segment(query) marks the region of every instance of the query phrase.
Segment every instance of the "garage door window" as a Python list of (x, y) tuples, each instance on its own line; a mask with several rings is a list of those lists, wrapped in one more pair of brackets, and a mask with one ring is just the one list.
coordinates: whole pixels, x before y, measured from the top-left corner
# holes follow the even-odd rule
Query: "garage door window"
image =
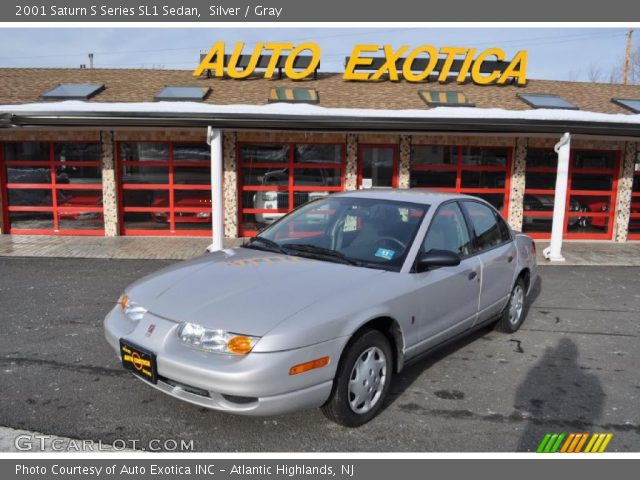
[(326, 196), (333, 192), (342, 191), (344, 182), (344, 156), (345, 152), (343, 144), (319, 144), (297, 143), (259, 144), (240, 143), (238, 147), (239, 155), (240, 236), (253, 236), (262, 228), (272, 223), (293, 209), (309, 201)]
[(120, 142), (118, 146), (120, 213), (121, 232), (126, 235), (211, 235), (211, 201), (210, 148), (205, 143), (175, 142)]
[(640, 240), (640, 158), (638, 158), (635, 165), (633, 182), (631, 203), (628, 238), (634, 240)]
[(9, 233), (18, 234), (104, 235), (102, 196), (102, 188), (101, 145), (96, 142), (5, 142), (0, 149), (0, 159), (2, 166), (0, 176), (5, 194), (5, 216)]
[[(619, 167), (618, 152), (612, 151), (596, 151), (579, 150), (571, 152), (565, 217), (564, 234), (565, 238), (604, 239), (611, 239), (617, 187), (617, 171)], [(555, 188), (557, 164), (557, 154), (551, 149), (529, 149), (527, 154), (526, 179), (524, 202), (523, 230), (535, 238), (550, 238), (555, 198)]]
[(410, 183), (411, 188), (431, 188), (446, 191), (470, 194), (484, 199), (490, 203), (504, 215), (508, 213), (509, 187), (509, 176), (512, 149), (508, 148), (449, 146), (429, 146), (417, 145), (412, 147), (411, 158)]

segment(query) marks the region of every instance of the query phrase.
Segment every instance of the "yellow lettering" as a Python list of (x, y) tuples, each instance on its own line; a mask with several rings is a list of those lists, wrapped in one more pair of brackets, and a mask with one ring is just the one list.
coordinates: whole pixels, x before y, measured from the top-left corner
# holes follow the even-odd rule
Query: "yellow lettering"
[(378, 45), (368, 44), (360, 44), (355, 46), (354, 46), (343, 76), (343, 80), (354, 80), (365, 81), (369, 79), (369, 74), (365, 72), (356, 72), (355, 69), (359, 66), (370, 66), (374, 60), (370, 57), (361, 57), (360, 55), (364, 52), (376, 53), (379, 49)]
[(476, 52), (476, 48), (471, 48), (467, 53), (461, 68), (457, 77), (457, 83), (461, 83), (465, 81), (468, 74), (474, 58)]
[(450, 71), (450, 70), (457, 55), (463, 55), (468, 52), (468, 48), (458, 47), (445, 47), (440, 48), (440, 53), (447, 55), (440, 73), (438, 78), (438, 82), (443, 82), (447, 81)]
[(200, 63), (193, 73), (193, 77), (200, 77), (205, 70), (211, 70), (214, 72), (214, 76), (219, 77), (224, 77), (224, 62), (225, 46), (224, 42), (216, 42), (211, 48), (207, 54)]
[(385, 63), (377, 72), (370, 77), (370, 80), (379, 80), (385, 72), (388, 72), (390, 80), (395, 81), (399, 79), (398, 73), (396, 65), (397, 60), (399, 60), (409, 47), (405, 45), (401, 46), (397, 52), (393, 53), (393, 46), (389, 45), (384, 45)]
[(471, 72), (472, 80), (479, 85), (484, 85), (492, 83), (497, 80), (500, 75), (500, 71), (496, 70), (485, 76), (482, 75), (481, 70), (481, 66), (488, 56), (495, 56), (498, 61), (503, 61), (505, 57), (505, 53), (502, 49), (496, 48), (492, 48), (486, 50), (478, 55), (473, 64)]
[(264, 75), (264, 78), (272, 78), (274, 72), (277, 65), (279, 59), (283, 51), (290, 50), (293, 48), (293, 43), (280, 42), (276, 43), (265, 43), (265, 49), (273, 51)]
[[(287, 58), (284, 69), (287, 77), (294, 80), (297, 80), (305, 78), (313, 72), (318, 66), (320, 59), (320, 48), (316, 43), (304, 43), (294, 48)], [(309, 50), (312, 55), (312, 59), (308, 67), (298, 72), (295, 71), (293, 67), (296, 58), (303, 50)]]
[(227, 66), (227, 74), (230, 78), (239, 79), (247, 78), (254, 72), (262, 50), (262, 43), (256, 43), (248, 65), (244, 70), (238, 70), (237, 68), (244, 46), (244, 42), (238, 42), (235, 46), (230, 58), (229, 63)]
[(526, 75), (528, 55), (527, 51), (522, 50), (518, 52), (497, 82), (499, 84), (503, 84), (511, 77), (516, 78), (518, 85), (522, 85), (526, 84)]
[[(435, 47), (428, 45), (425, 45), (418, 47), (411, 51), (405, 60), (403, 66), (403, 75), (404, 79), (410, 82), (418, 82), (422, 81), (428, 77), (436, 66), (438, 59), (438, 52)], [(426, 67), (422, 72), (415, 74), (413, 72), (413, 63), (417, 56), (423, 53), (429, 54), (429, 62)]]

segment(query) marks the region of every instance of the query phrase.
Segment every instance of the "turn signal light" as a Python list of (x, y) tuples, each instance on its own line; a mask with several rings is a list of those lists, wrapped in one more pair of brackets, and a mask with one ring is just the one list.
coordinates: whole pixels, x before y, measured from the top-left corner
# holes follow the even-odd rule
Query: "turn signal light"
[(253, 347), (251, 339), (245, 336), (237, 336), (230, 339), (227, 343), (227, 349), (233, 353), (240, 354), (244, 354), (248, 353)]
[(120, 298), (119, 302), (121, 310), (124, 312), (128, 305), (128, 296), (123, 294)]
[(289, 371), (289, 375), (295, 375), (309, 371), (314, 369), (321, 368), (329, 364), (330, 360), (329, 356), (319, 358), (305, 363), (293, 366)]

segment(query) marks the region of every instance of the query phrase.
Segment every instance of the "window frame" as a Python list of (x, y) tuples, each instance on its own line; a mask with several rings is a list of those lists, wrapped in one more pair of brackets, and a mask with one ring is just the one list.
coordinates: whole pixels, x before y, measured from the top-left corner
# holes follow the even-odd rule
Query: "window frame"
[[(188, 144), (203, 145), (202, 141), (164, 140), (155, 140), (151, 139), (142, 141), (132, 140), (120, 140), (115, 142), (116, 156), (116, 177), (118, 201), (118, 217), (120, 234), (124, 236), (211, 236), (212, 232), (211, 228), (201, 229), (177, 229), (175, 219), (178, 213), (193, 213), (208, 212), (212, 221), (212, 205), (205, 207), (175, 207), (176, 192), (191, 191), (208, 191), (210, 199), (212, 186), (210, 181), (205, 184), (189, 184), (175, 183), (175, 169), (180, 168), (211, 168), (211, 162), (193, 161), (174, 161), (174, 145), (184, 145)], [(167, 144), (168, 151), (166, 160), (122, 160), (121, 144), (145, 144)], [(123, 170), (125, 166), (162, 167), (167, 168), (168, 172), (167, 183), (123, 183)], [(124, 213), (146, 213), (153, 214), (154, 212), (169, 213), (168, 229), (129, 228), (125, 226)], [(150, 206), (125, 206), (124, 201), (124, 195), (126, 190), (133, 191), (166, 191), (169, 199), (169, 205), (156, 207)]]
[[(238, 232), (240, 237), (252, 237), (258, 234), (261, 230), (260, 228), (250, 229), (244, 227), (244, 215), (267, 214), (286, 214), (296, 209), (294, 196), (296, 192), (326, 192), (331, 193), (344, 191), (346, 170), (346, 158), (347, 152), (346, 139), (340, 142), (318, 141), (285, 141), (281, 142), (273, 141), (243, 141), (236, 141), (237, 169), (236, 181), (237, 185), (237, 204)], [(313, 163), (295, 162), (295, 145), (312, 145), (341, 145), (340, 163)], [(287, 208), (263, 209), (252, 207), (244, 207), (243, 202), (243, 195), (247, 192), (261, 192), (268, 191), (286, 192), (289, 196), (289, 204)], [(286, 185), (244, 185), (243, 172), (245, 168), (256, 168), (287, 169), (288, 180)], [(340, 170), (340, 186), (331, 186), (295, 185), (295, 170), (310, 169)], [(243, 147), (248, 145), (288, 146), (286, 162), (246, 162), (243, 157)], [(274, 225), (279, 219), (268, 225)]]
[[(94, 160), (76, 160), (66, 161), (56, 160), (55, 151), (56, 145), (67, 144), (89, 144), (100, 145), (100, 140), (38, 140), (16, 141), (11, 140), (0, 142), (0, 188), (2, 192), (3, 231), (12, 234), (56, 235), (103, 236), (105, 232), (104, 221), (104, 205), (70, 206), (64, 206), (58, 205), (58, 192), (68, 190), (97, 192), (103, 196), (102, 159)], [(5, 160), (5, 145), (18, 143), (37, 143), (47, 145), (47, 158), (35, 160)], [(99, 169), (100, 177), (99, 183), (57, 183), (57, 168), (62, 166), (69, 167), (86, 167)], [(52, 213), (52, 228), (19, 228), (11, 227), (10, 212), (29, 212)], [(6, 170), (9, 167), (41, 167), (49, 170), (50, 180), (46, 183), (10, 183)], [(25, 206), (9, 205), (9, 190), (48, 190), (51, 194), (51, 205)], [(102, 227), (94, 229), (60, 228), (60, 214), (70, 214), (79, 213), (97, 213), (102, 215)]]

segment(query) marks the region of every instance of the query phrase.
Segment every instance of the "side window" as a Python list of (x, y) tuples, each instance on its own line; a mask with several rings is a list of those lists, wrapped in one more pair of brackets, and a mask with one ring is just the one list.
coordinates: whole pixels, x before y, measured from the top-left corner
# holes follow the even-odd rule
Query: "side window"
[(475, 202), (465, 201), (464, 206), (468, 213), (478, 241), (478, 250), (485, 250), (503, 243), (503, 233), (493, 210), (485, 205)]
[(439, 208), (439, 209), (432, 220), (423, 244), (423, 252), (427, 253), (431, 250), (448, 250), (460, 255), (465, 256), (471, 253), (471, 241), (464, 217), (457, 203), (449, 203)]

